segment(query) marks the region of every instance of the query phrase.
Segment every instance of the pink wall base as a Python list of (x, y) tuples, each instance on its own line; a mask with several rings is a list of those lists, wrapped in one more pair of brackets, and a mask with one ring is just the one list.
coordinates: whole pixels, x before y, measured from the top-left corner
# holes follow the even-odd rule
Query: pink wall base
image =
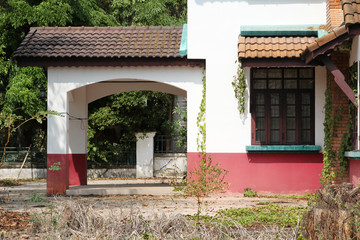
[(69, 185), (87, 185), (87, 154), (69, 154)]
[[(65, 195), (69, 185), (87, 185), (87, 154), (47, 154), (47, 195)], [(59, 170), (48, 170), (54, 165), (61, 167)]]
[(358, 186), (360, 183), (360, 160), (356, 160), (353, 159), (349, 160), (349, 178), (350, 182), (354, 185), (354, 187)]
[[(245, 188), (250, 188), (262, 194), (298, 194), (313, 193), (321, 186), (319, 178), (323, 164), (323, 155), (320, 153), (208, 153), (214, 162), (220, 162), (222, 168), (229, 170), (225, 180), (230, 183), (228, 194), (235, 193), (242, 193)], [(200, 153), (188, 153), (188, 173), (197, 166), (200, 160)]]
[[(66, 154), (47, 154), (47, 194), (50, 195), (65, 195), (69, 185), (69, 181), (68, 160), (68, 155)], [(57, 166), (61, 169), (57, 170), (48, 170), (52, 167), (50, 166)]]

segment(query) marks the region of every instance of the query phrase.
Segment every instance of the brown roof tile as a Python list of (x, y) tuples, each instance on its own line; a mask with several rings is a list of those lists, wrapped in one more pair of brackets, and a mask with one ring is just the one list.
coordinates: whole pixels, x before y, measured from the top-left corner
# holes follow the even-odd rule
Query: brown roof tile
[(299, 58), (301, 54), (306, 47), (306, 45), (311, 43), (315, 41), (316, 37), (294, 37), (290, 36), (282, 37), (248, 37), (240, 36), (238, 43), (238, 55), (239, 59), (246, 58)]
[(347, 27), (352, 24), (360, 23), (360, 0), (341, 0), (342, 7), (344, 16), (344, 19), (346, 27)]
[(39, 58), (57, 58), (72, 57), (95, 58), (180, 58), (179, 51), (182, 33), (182, 26), (172, 26), (170, 27), (49, 27), (31, 28), (29, 32), (15, 53), (15, 58), (30, 57)]

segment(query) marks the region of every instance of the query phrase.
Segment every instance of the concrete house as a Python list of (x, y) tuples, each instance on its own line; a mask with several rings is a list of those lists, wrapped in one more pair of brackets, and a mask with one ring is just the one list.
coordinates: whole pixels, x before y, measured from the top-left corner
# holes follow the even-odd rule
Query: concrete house
[[(87, 129), (87, 104), (95, 100), (115, 93), (136, 90), (149, 90), (162, 91), (187, 98), (188, 129), (187, 136), (187, 164), (188, 172), (196, 166), (201, 156), (197, 148), (197, 131), (196, 120), (202, 95), (202, 78), (206, 77), (206, 137), (207, 153), (224, 168), (230, 170), (225, 180), (230, 183), (229, 193), (240, 193), (246, 187), (262, 193), (300, 193), (313, 192), (321, 185), (319, 179), (323, 166), (325, 106), (326, 102), (325, 93), (329, 87), (335, 104), (347, 106), (350, 102), (357, 103), (355, 93), (348, 83), (349, 67), (359, 60), (359, 23), (358, 12), (360, 1), (316, 0), (267, 1), (259, 0), (224, 1), (220, 0), (188, 0), (188, 24), (182, 27), (103, 27), (32, 28), (16, 52), (15, 58), (20, 65), (46, 67), (48, 75), (48, 109), (64, 113), (65, 117), (54, 116), (48, 120), (47, 174), (49, 194), (63, 193), (70, 185), (86, 185)], [(240, 63), (245, 75), (246, 84), (245, 113), (239, 113), (232, 83)], [(360, 165), (357, 159), (357, 151), (346, 152), (351, 159), (346, 170), (337, 176), (334, 182), (349, 181), (359, 184)], [(341, 148), (341, 138), (346, 132), (343, 128), (351, 119), (346, 113), (342, 113), (340, 122), (333, 127), (338, 133), (332, 144), (336, 152)], [(137, 159), (137, 166), (144, 158), (146, 163), (151, 162), (151, 153)], [(342, 165), (335, 162), (331, 167), (331, 171), (337, 171)], [(50, 167), (58, 164), (62, 166), (59, 171), (50, 171)], [(147, 146), (151, 146), (151, 137), (149, 142), (138, 143)], [(340, 46), (351, 45), (345, 52)]]

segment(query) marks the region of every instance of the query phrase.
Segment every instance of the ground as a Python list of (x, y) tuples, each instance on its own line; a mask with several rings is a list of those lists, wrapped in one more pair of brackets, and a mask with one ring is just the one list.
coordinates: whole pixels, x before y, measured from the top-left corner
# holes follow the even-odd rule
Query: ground
[[(162, 214), (171, 215), (179, 213), (185, 215), (192, 215), (196, 213), (197, 209), (197, 205), (194, 199), (171, 195), (147, 195), (105, 196), (64, 196), (50, 197), (45, 194), (46, 182), (33, 182), (15, 187), (3, 187), (0, 190), (0, 232), (11, 231), (16, 233), (16, 237), (21, 238), (26, 238), (31, 236), (31, 225), (29, 222), (32, 214), (38, 212), (44, 212), (48, 211), (49, 203), (53, 205), (72, 199), (80, 202), (84, 205), (91, 205), (95, 211), (98, 211), (103, 214), (108, 214), (120, 211), (122, 212), (139, 211), (144, 216), (151, 216), (155, 214)], [(280, 205), (293, 206), (306, 206), (308, 201), (300, 199), (252, 197), (254, 198), (244, 197), (241, 195), (235, 195), (231, 196), (216, 196), (205, 198), (203, 212), (209, 215), (215, 215), (217, 211), (221, 209), (238, 208), (244, 208), (259, 205), (263, 202), (272, 202)]]

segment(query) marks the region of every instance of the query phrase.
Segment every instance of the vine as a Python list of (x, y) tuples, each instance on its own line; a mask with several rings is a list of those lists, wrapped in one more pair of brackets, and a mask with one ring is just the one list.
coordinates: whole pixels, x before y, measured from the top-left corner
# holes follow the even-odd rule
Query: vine
[[(347, 112), (349, 121), (346, 126), (346, 132), (343, 134), (339, 150), (336, 152), (333, 147), (333, 140), (337, 135), (335, 131), (337, 126), (338, 122), (343, 114), (344, 110), (342, 107), (336, 109), (336, 113), (333, 115), (332, 113), (333, 109), (330, 86), (328, 86), (325, 95), (325, 99), (326, 99), (324, 108), (325, 110), (325, 114), (324, 129), (325, 133), (324, 146), (324, 166), (322, 170), (321, 178), (321, 182), (325, 185), (331, 183), (333, 179), (340, 175), (344, 174), (346, 170), (348, 163), (345, 157), (345, 151), (348, 151), (352, 149), (352, 137), (353, 125), (352, 114), (355, 108), (353, 104), (351, 103), (348, 104), (348, 112)], [(351, 88), (356, 88), (357, 75), (356, 68), (352, 67), (350, 71), (351, 78), (350, 76), (349, 84)], [(339, 168), (335, 171), (332, 169), (336, 168), (335, 162), (339, 163)]]
[(238, 102), (238, 109), (240, 114), (244, 114), (245, 113), (245, 109), (246, 89), (246, 82), (245, 75), (240, 63), (239, 62), (237, 70), (237, 74), (233, 76), (233, 78), (232, 85), (234, 90), (235, 96)]
[(199, 152), (200, 150), (203, 156), (204, 156), (206, 152), (206, 121), (205, 123), (206, 117), (206, 80), (205, 73), (202, 80), (203, 85), (202, 94), (202, 99), (200, 105), (200, 110), (197, 117), (197, 126), (199, 130), (198, 134), (197, 135), (197, 149)]

